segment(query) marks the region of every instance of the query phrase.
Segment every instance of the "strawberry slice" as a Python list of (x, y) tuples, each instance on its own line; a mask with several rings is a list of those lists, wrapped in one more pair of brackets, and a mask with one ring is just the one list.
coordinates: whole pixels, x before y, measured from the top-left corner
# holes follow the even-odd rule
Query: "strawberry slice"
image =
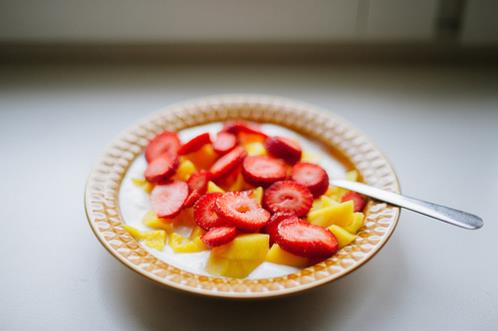
[(341, 202), (345, 202), (351, 200), (353, 201), (354, 211), (355, 212), (362, 212), (365, 207), (367, 203), (367, 198), (363, 195), (359, 193), (351, 191), (343, 195), (341, 199)]
[(215, 208), (218, 215), (222, 218), (238, 228), (245, 231), (255, 232), (265, 226), (270, 217), (270, 213), (261, 207), (259, 205), (250, 195), (246, 190), (242, 192), (231, 192), (225, 193), (216, 200)]
[(263, 198), (263, 205), (265, 208), (273, 213), (281, 212), (288, 213), (292, 213), (299, 217), (303, 216), (308, 212), (312, 205), (313, 200), (313, 196), (309, 190), (304, 186), (293, 181), (280, 181), (274, 183), (268, 188), (265, 190)]
[(169, 218), (177, 215), (180, 211), (188, 195), (188, 186), (185, 182), (174, 180), (162, 185), (156, 185), (151, 193), (151, 204), (152, 210), (156, 213), (159, 218)]
[(237, 138), (234, 134), (227, 132), (223, 132), (223, 131), (218, 133), (216, 139), (213, 143), (213, 147), (215, 151), (216, 152), (223, 155), (227, 153), (236, 147), (237, 143)]
[(287, 163), (293, 164), (297, 162), (301, 159), (302, 151), (300, 146), (296, 141), (284, 137), (276, 136), (274, 137), (268, 137), (265, 141), (265, 146), (268, 152), (273, 156), (284, 159)]
[(289, 219), (293, 219), (298, 220), (298, 217), (293, 214), (289, 213), (282, 213), (276, 212), (278, 213), (273, 214), (270, 219), (269, 221), (264, 228), (264, 232), (270, 235), (270, 245), (274, 243), (275, 242), (278, 224), (279, 224), (283, 221)]
[(234, 149), (217, 160), (211, 167), (209, 171), (213, 179), (216, 179), (225, 175), (229, 173), (237, 167), (243, 160), (246, 155), (246, 152), (244, 148), (239, 146)]
[(214, 247), (226, 244), (233, 240), (237, 235), (237, 231), (236, 227), (230, 226), (226, 226), (224, 227), (220, 227), (212, 228), (201, 237), (201, 240), (209, 247)]
[(287, 171), (285, 163), (279, 159), (265, 156), (249, 156), (244, 159), (242, 167), (242, 173), (246, 181), (256, 186), (261, 186), (265, 187), (274, 182), (286, 179)]
[(299, 162), (293, 166), (293, 167), (291, 176), (293, 180), (307, 187), (315, 198), (320, 196), (326, 192), (328, 188), (329, 184), (329, 178), (327, 172), (321, 167), (315, 164), (304, 162)]
[(207, 231), (211, 229), (211, 228), (227, 226), (227, 222), (223, 221), (217, 214), (215, 211), (215, 206), (216, 200), (223, 194), (216, 192), (214, 193), (208, 193), (202, 196), (194, 205), (193, 209), (194, 221), (202, 228)]
[(148, 163), (160, 156), (168, 155), (170, 156), (174, 155), (175, 157), (181, 144), (176, 132), (164, 131), (155, 136), (147, 145), (145, 151), (145, 157)]
[(242, 132), (251, 134), (255, 134), (260, 135), (266, 137), (267, 135), (260, 130), (258, 125), (255, 123), (245, 121), (241, 120), (236, 120), (238, 121), (231, 121), (225, 122), (222, 131), (228, 132), (233, 134), (237, 134)]
[(275, 241), (285, 250), (296, 255), (309, 258), (326, 258), (331, 256), (337, 251), (339, 246), (336, 238), (329, 230), (320, 226), (314, 225), (306, 221), (298, 219), (287, 219), (278, 224), (277, 228)]
[(202, 195), (206, 193), (209, 179), (209, 174), (205, 171), (201, 171), (195, 173), (190, 176), (187, 182), (189, 189), (189, 194), (184, 204), (184, 207), (191, 207)]
[(193, 138), (181, 146), (178, 150), (178, 154), (181, 155), (189, 154), (198, 150), (206, 144), (212, 143), (211, 142), (211, 141), (209, 133), (203, 133)]
[(160, 184), (168, 181), (170, 177), (174, 175), (179, 165), (179, 161), (177, 155), (164, 154), (163, 156), (157, 157), (150, 162), (144, 172), (144, 177), (150, 182), (156, 184)]

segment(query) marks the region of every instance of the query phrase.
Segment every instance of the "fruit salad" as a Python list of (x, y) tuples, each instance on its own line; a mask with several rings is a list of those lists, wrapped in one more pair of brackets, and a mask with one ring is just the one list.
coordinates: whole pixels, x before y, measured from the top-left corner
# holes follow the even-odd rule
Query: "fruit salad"
[[(142, 176), (132, 179), (133, 185), (146, 195), (147, 212), (143, 215), (141, 228), (126, 224), (125, 228), (132, 236), (153, 250), (162, 251), (167, 248), (179, 256), (193, 255), (204, 251), (202, 265), (205, 272), (213, 275), (242, 278), (247, 277), (263, 263), (296, 268), (304, 268), (334, 255), (338, 250), (354, 241), (357, 233), (364, 224), (364, 210), (368, 199), (357, 193), (329, 185), (329, 174), (320, 164), (319, 158), (311, 152), (303, 149), (299, 141), (291, 137), (271, 135), (255, 123), (240, 121), (231, 121), (223, 124), (222, 128), (214, 135), (204, 131), (183, 142), (176, 132), (165, 131), (158, 134), (147, 144), (144, 155), (146, 163)], [(346, 173), (347, 180), (359, 180), (355, 170)]]

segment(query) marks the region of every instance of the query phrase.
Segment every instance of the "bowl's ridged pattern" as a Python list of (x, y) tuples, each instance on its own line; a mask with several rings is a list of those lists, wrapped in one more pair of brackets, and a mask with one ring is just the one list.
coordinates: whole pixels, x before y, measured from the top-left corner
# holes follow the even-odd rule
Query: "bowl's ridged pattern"
[(204, 295), (244, 298), (283, 295), (319, 285), (333, 280), (350, 272), (365, 262), (381, 248), (395, 228), (399, 215), (399, 209), (382, 203), (370, 202), (366, 212), (366, 224), (353, 244), (349, 245), (327, 260), (298, 272), (281, 277), (254, 280), (211, 277), (187, 272), (159, 260), (145, 251), (140, 244), (124, 230), (118, 202), (118, 195), (121, 182), (130, 164), (143, 150), (149, 139), (161, 130), (178, 130), (215, 121), (241, 118), (255, 121), (275, 123), (298, 131), (343, 153), (360, 173), (367, 184), (388, 190), (398, 192), (399, 186), (395, 173), (386, 159), (368, 139), (340, 118), (315, 110), (312, 106), (280, 98), (261, 96), (235, 96), (231, 95), (207, 98), (199, 101), (175, 105), (150, 117), (143, 122), (125, 132), (113, 142), (90, 176), (87, 185), (85, 200), (88, 219), (93, 231), (107, 249), (127, 266), (145, 276), (162, 284)]

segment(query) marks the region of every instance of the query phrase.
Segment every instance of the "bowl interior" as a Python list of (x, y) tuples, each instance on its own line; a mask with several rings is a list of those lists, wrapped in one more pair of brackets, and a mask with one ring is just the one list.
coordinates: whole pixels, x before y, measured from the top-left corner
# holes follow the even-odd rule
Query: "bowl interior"
[(385, 204), (371, 201), (365, 210), (366, 218), (365, 225), (353, 243), (342, 249), (334, 256), (320, 263), (304, 269), (262, 274), (244, 279), (236, 279), (211, 276), (157, 255), (146, 249), (124, 230), (123, 223), (131, 217), (120, 202), (124, 199), (121, 188), (134, 169), (149, 139), (162, 130), (173, 130), (178, 131), (210, 123), (233, 119), (244, 119), (265, 123), (272, 123), (296, 132), (319, 144), (324, 152), (332, 156), (331, 160), (338, 160), (334, 173), (340, 173), (339, 166), (357, 170), (365, 183), (399, 193), (399, 183), (392, 168), (386, 159), (368, 139), (343, 120), (308, 105), (280, 98), (257, 96), (220, 96), (172, 106), (150, 117), (141, 123), (126, 131), (111, 144), (89, 178), (85, 197), (86, 211), (90, 225), (99, 240), (114, 256), (134, 271), (160, 284), (199, 294), (211, 296), (241, 298), (252, 298), (285, 295), (323, 284), (345, 275), (354, 270), (370, 259), (386, 242), (394, 230), (399, 216), (399, 209)]

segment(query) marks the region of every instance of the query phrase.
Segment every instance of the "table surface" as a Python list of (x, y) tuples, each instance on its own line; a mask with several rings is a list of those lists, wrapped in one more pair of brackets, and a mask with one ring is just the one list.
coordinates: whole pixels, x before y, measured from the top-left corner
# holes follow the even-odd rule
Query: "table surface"
[[(498, 189), (498, 69), (381, 66), (232, 66), (56, 65), (0, 67), (0, 151), (4, 157), (0, 165), (2, 176), (0, 189), (2, 238), (0, 248), (4, 253), (0, 276), (0, 330), (195, 330), (256, 330), (361, 330), (498, 330), (498, 225), (494, 211)], [(212, 94), (241, 92), (273, 94), (298, 99), (321, 106), (346, 118), (373, 139), (391, 160), (400, 177), (403, 193), (477, 213), (485, 219), (485, 227), (478, 231), (468, 231), (446, 225), (406, 211), (402, 212), (399, 225), (391, 240), (375, 258), (354, 273), (333, 283), (298, 296), (262, 302), (225, 302), (191, 296), (158, 287), (128, 270), (107, 253), (94, 237), (86, 221), (83, 205), (84, 184), (92, 166), (113, 137), (149, 113), (173, 102)]]

